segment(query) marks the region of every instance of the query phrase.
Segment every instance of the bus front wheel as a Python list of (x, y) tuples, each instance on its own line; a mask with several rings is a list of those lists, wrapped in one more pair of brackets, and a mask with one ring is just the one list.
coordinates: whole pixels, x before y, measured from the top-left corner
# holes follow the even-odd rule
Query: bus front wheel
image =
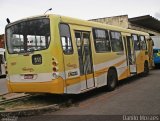
[(111, 69), (108, 71), (107, 80), (107, 89), (110, 91), (112, 91), (116, 88), (118, 80), (116, 70), (115, 69)]
[(143, 76), (147, 76), (149, 73), (149, 66), (148, 62), (145, 62), (144, 65), (144, 69)]

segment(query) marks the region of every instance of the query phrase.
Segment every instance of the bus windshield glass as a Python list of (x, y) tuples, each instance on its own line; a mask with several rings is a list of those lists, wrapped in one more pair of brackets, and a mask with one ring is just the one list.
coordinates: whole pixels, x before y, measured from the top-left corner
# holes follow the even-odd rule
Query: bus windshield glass
[(6, 31), (7, 33), (7, 48), (9, 53), (12, 54), (23, 53), (30, 52), (47, 49), (49, 45), (50, 41), (50, 26), (49, 19), (45, 18), (40, 18), (42, 19), (37, 19), (25, 21), (23, 21), (8, 27)]

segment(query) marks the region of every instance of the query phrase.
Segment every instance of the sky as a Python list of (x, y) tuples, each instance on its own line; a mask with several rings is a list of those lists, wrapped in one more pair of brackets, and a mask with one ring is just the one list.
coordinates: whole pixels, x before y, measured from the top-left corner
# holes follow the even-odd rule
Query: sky
[(36, 15), (40, 15), (44, 14), (47, 9), (52, 8), (52, 11), (48, 12), (49, 13), (73, 17), (86, 20), (91, 19), (107, 17), (122, 15), (126, 15), (126, 13), (129, 17), (129, 18), (146, 15), (150, 15), (160, 20), (160, 0), (0, 0), (0, 34), (4, 34), (5, 27), (6, 23), (7, 25), (6, 18), (9, 18), (11, 22), (27, 17)]

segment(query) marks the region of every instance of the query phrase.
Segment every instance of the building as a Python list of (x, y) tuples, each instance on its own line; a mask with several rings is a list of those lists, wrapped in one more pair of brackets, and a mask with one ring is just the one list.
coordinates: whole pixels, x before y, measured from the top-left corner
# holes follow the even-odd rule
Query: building
[(141, 16), (132, 18), (128, 18), (128, 15), (122, 15), (120, 16), (107, 17), (103, 18), (92, 19), (88, 21), (92, 21), (108, 24), (118, 26), (125, 28), (127, 28), (141, 31), (146, 32), (150, 34), (150, 36), (160, 36), (160, 21), (157, 19), (149, 15)]

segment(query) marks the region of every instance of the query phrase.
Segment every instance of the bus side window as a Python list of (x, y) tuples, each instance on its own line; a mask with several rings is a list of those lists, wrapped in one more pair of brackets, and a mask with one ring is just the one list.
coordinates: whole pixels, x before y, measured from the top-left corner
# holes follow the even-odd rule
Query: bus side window
[(60, 31), (60, 35), (62, 47), (64, 54), (72, 54), (73, 52), (73, 50), (71, 38), (70, 29), (68, 25), (66, 24), (60, 24), (60, 28), (59, 26)]
[(110, 31), (111, 39), (112, 51), (114, 52), (123, 51), (124, 50), (123, 45), (121, 34), (120, 32), (112, 31)]
[(134, 49), (136, 50), (140, 50), (140, 43), (139, 39), (137, 35), (133, 34), (132, 37), (133, 42), (134, 40)]
[(146, 50), (147, 48), (145, 37), (145, 36), (140, 35), (140, 44), (141, 50)]
[(110, 52), (111, 51), (111, 47), (109, 37), (108, 30), (98, 29), (93, 29), (94, 40), (95, 48), (96, 52), (102, 52), (100, 53), (106, 52)]

